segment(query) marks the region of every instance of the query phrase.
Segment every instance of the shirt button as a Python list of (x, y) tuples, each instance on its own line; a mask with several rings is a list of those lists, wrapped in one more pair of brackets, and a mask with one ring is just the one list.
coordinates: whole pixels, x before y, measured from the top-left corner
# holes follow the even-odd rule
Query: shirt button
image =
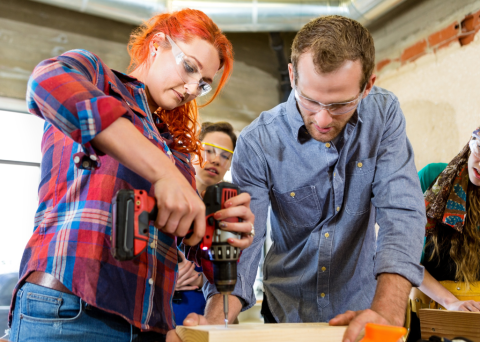
[(91, 155), (90, 158), (91, 160), (96, 161), (97, 159), (98, 158), (94, 155)]
[(331, 145), (330, 143), (326, 143), (325, 145), (328, 149), (329, 147), (330, 149)]
[(80, 161), (80, 157), (79, 156), (75, 156), (74, 159), (74, 163), (78, 164)]
[(151, 248), (154, 249), (156, 248), (156, 246), (155, 242), (152, 242), (150, 245)]
[(89, 168), (90, 166), (90, 162), (88, 161), (84, 161), (82, 164), (83, 167), (85, 168)]
[(328, 238), (329, 237), (329, 233), (325, 233), (325, 237)]
[(360, 168), (364, 165), (362, 164), (364, 163), (360, 162), (356, 165)]
[(340, 207), (337, 207), (336, 210), (337, 212), (340, 211)]
[(320, 295), (323, 299), (325, 297), (325, 293), (321, 293), (321, 295)]
[(293, 199), (295, 196), (295, 192), (291, 192), (290, 195)]
[(335, 178), (336, 174), (335, 171), (333, 175), (334, 175)]
[(326, 267), (322, 267), (321, 269), (323, 273), (324, 272), (326, 271)]
[(152, 285), (153, 285), (154, 281), (153, 278), (150, 278), (148, 281), (149, 284)]

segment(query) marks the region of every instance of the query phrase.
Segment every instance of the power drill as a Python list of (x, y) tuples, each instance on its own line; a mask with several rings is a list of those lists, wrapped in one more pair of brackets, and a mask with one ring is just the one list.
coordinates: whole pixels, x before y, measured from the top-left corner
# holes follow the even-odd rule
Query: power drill
[[(217, 289), (224, 297), (225, 326), (228, 327), (228, 295), (233, 292), (237, 279), (237, 264), (240, 254), (239, 248), (234, 247), (227, 243), (227, 238), (240, 238), (239, 234), (222, 230), (213, 215), (218, 211), (225, 208), (225, 202), (241, 193), (237, 185), (224, 182), (207, 187), (203, 200), (206, 207), (206, 229), (200, 245), (201, 250), (206, 251), (207, 258), (213, 263), (213, 279)], [(123, 189), (118, 191), (113, 200), (112, 244), (111, 251), (114, 258), (120, 261), (132, 260), (146, 250), (149, 239), (149, 227), (150, 221), (155, 221), (158, 213), (155, 199), (149, 196), (145, 190)], [(230, 218), (223, 221), (230, 222), (240, 222), (240, 218)], [(191, 234), (193, 230), (189, 230), (187, 237)]]

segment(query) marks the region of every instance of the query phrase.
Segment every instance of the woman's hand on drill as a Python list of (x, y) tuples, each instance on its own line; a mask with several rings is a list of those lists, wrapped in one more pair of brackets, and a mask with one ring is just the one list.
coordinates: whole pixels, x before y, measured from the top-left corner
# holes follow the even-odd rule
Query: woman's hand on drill
[(193, 246), (199, 243), (205, 234), (205, 206), (202, 200), (183, 176), (180, 172), (171, 172), (167, 177), (161, 178), (154, 183), (154, 191), (158, 209), (157, 219), (154, 225), (163, 232), (182, 237), (186, 235), (193, 223), (194, 227), (192, 235), (183, 241), (187, 245)]
[[(234, 197), (225, 202), (225, 208), (215, 213), (214, 218), (219, 221), (221, 229), (232, 232), (241, 233), (242, 237), (240, 239), (230, 238), (227, 240), (230, 245), (243, 249), (249, 247), (253, 241), (253, 236), (250, 235), (253, 229), (254, 219), (254, 215), (250, 208), (251, 196), (247, 193), (243, 193)], [(229, 222), (223, 221), (228, 218), (241, 218), (243, 222)]]

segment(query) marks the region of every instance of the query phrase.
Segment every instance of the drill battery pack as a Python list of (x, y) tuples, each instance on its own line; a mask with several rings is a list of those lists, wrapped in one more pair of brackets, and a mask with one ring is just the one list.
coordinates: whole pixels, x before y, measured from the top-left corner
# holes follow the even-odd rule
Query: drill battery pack
[(157, 216), (158, 210), (154, 199), (148, 196), (147, 192), (143, 190), (123, 189), (118, 191), (113, 200), (112, 232), (111, 243), (112, 241), (111, 252), (115, 259), (122, 261), (131, 260), (142, 253), (147, 247), (149, 239), (149, 222), (155, 220)]

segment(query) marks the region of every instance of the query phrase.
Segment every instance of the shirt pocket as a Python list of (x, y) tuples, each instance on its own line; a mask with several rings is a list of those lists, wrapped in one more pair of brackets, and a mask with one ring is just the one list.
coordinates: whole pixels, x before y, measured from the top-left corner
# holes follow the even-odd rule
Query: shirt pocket
[(300, 228), (305, 227), (310, 227), (315, 225), (319, 222), (321, 215), (320, 205), (315, 186), (307, 186), (280, 193), (272, 188), (280, 213), (282, 218), (291, 226)]
[(372, 192), (372, 185), (375, 173), (376, 157), (353, 161), (349, 162), (346, 166), (345, 198), (345, 209), (347, 213), (354, 215), (361, 215), (370, 211)]

